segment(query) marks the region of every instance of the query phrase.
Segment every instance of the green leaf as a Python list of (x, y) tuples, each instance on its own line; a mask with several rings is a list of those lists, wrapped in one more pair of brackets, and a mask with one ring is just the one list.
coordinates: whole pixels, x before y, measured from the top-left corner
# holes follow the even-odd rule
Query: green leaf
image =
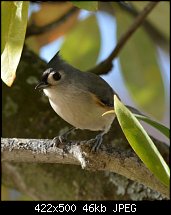
[(131, 146), (150, 171), (164, 184), (169, 187), (170, 172), (169, 168), (165, 162), (163, 158), (154, 144), (144, 129), (136, 118), (119, 100), (115, 94), (114, 99), (115, 112), (120, 125), (127, 139)]
[[(133, 112), (133, 114), (136, 118), (145, 122), (152, 126), (158, 130), (162, 133), (167, 137), (169, 138), (170, 134), (170, 132), (169, 128), (168, 128), (165, 126), (147, 117), (143, 115), (135, 114)], [(109, 110), (111, 111), (108, 111), (102, 114), (102, 116), (106, 115), (107, 114), (115, 114), (115, 111), (113, 110)]]
[[(157, 55), (156, 48), (153, 42), (148, 35), (141, 26), (131, 37), (125, 45), (119, 55), (123, 77), (126, 85), (129, 91), (131, 96), (136, 104), (138, 105), (139, 109), (141, 109), (155, 117), (157, 119), (162, 119), (165, 109), (165, 105), (164, 86), (160, 69), (157, 60)], [(123, 33), (125, 33), (134, 20), (130, 15), (121, 11), (116, 12), (117, 24), (117, 33), (119, 39)]]
[[(2, 32), (1, 33), (1, 55), (5, 47), (6, 39), (6, 35), (8, 31), (9, 27), (12, 14), (12, 7), (9, 7), (9, 4), (13, 5), (12, 4), (14, 3), (10, 2), (3, 2), (5, 1), (1, 2), (1, 28)], [(6, 11), (8, 11), (8, 16), (6, 12)]]
[(98, 9), (98, 1), (72, 1), (72, 2), (76, 7), (87, 10), (92, 11), (97, 11)]
[(84, 71), (89, 69), (93, 67), (96, 63), (99, 54), (100, 48), (100, 33), (97, 21), (95, 16), (91, 16), (86, 19), (81, 21), (68, 33), (62, 46), (60, 50), (60, 52), (63, 58), (71, 64), (77, 68)]
[(26, 2), (20, 1), (6, 1), (8, 2), (3, 2), (1, 3), (2, 11), (1, 19), (2, 29), (1, 39), (2, 43), (1, 54), (1, 77), (4, 82), (5, 83), (9, 86), (11, 86), (15, 78), (16, 74), (16, 70), (20, 59), (25, 37), (26, 28), (28, 16), (28, 9), (29, 3), (27, 0)]
[(141, 120), (149, 124), (154, 127), (162, 133), (167, 137), (169, 138), (170, 135), (169, 134), (170, 132), (168, 128), (161, 124), (149, 118), (138, 114), (134, 114), (134, 116), (140, 120)]
[[(170, 36), (170, 3), (169, 1), (161, 2), (163, 1), (159, 2), (154, 10), (148, 15), (147, 20), (154, 26), (169, 40)], [(131, 3), (138, 11), (139, 12), (143, 10), (144, 8), (148, 3), (149, 2), (143, 1), (131, 1)]]

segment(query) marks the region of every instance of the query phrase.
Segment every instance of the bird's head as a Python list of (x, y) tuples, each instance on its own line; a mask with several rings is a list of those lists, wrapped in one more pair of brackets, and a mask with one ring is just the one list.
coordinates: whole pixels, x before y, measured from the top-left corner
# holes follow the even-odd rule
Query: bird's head
[(70, 69), (69, 67), (71, 67), (70, 65), (66, 64), (66, 62), (62, 60), (60, 56), (58, 51), (57, 53), (50, 61), (47, 65), (45, 70), (42, 75), (41, 80), (37, 85), (35, 88), (35, 89), (39, 89), (52, 88), (56, 86), (63, 85), (65, 84), (66, 80), (68, 80), (70, 77), (69, 73)]

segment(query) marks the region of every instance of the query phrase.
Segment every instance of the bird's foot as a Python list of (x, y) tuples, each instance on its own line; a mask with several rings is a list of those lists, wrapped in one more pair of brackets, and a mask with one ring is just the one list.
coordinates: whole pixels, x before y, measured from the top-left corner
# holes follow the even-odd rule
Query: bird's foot
[(64, 144), (66, 141), (65, 136), (64, 138), (61, 134), (61, 136), (57, 136), (53, 138), (52, 142), (52, 146), (55, 147), (59, 147), (60, 144)]
[(54, 137), (52, 141), (52, 145), (56, 147), (59, 147), (59, 145), (63, 145), (67, 143), (68, 141), (68, 139), (67, 138), (70, 133), (74, 130), (76, 129), (73, 127), (71, 128), (67, 131), (61, 135)]
[(100, 134), (98, 135), (93, 139), (88, 140), (87, 143), (88, 144), (92, 144), (93, 145), (91, 149), (91, 152), (97, 152), (98, 151), (103, 140), (103, 135)]

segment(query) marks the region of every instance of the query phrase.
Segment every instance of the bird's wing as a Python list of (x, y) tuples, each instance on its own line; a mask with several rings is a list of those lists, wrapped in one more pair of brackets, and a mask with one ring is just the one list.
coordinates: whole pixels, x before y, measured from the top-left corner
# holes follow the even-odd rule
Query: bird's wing
[(115, 92), (110, 86), (107, 82), (100, 77), (92, 73), (87, 72), (83, 72), (85, 76), (86, 86), (88, 91), (98, 99), (99, 99), (99, 103), (106, 105), (104, 106), (113, 107), (114, 105), (113, 97), (115, 93), (118, 96)]

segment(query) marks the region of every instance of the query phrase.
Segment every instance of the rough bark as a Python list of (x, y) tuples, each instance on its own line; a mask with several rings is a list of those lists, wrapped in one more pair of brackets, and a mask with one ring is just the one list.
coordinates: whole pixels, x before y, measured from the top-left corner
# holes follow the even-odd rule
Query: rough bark
[(2, 161), (17, 162), (46, 163), (50, 163), (73, 164), (80, 165), (84, 169), (100, 171), (100, 170), (118, 173), (128, 178), (143, 184), (159, 192), (165, 196), (169, 197), (169, 189), (160, 182), (156, 178), (144, 165), (138, 157), (130, 150), (120, 151), (110, 147), (109, 149), (100, 150), (96, 153), (92, 153), (90, 145), (86, 146), (86, 141), (78, 142), (71, 142), (68, 144), (63, 145), (64, 149), (59, 148), (54, 145), (52, 140), (23, 139), (19, 139), (13, 138), (10, 139), (6, 138), (2, 138), (1, 142), (2, 146)]

